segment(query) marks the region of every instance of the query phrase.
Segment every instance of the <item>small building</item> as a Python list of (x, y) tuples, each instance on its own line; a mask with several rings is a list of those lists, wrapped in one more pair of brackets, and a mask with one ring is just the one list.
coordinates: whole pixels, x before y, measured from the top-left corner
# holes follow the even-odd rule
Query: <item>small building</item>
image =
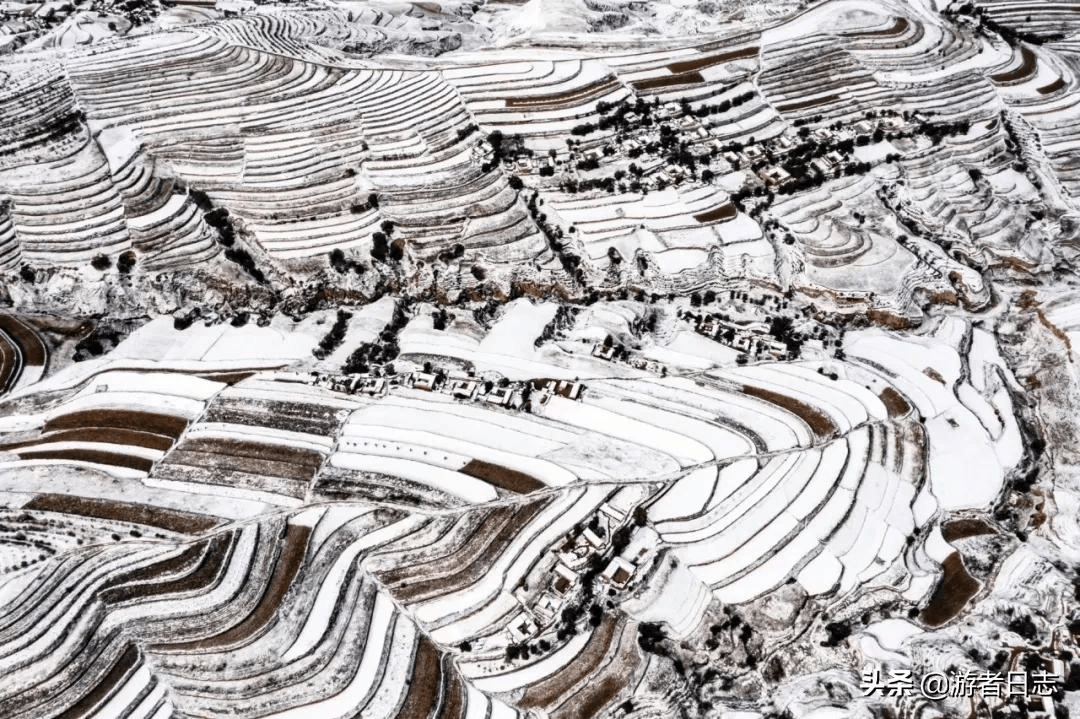
[(596, 343), (591, 352), (592, 355), (601, 359), (609, 361), (613, 359), (615, 350), (614, 346), (608, 346), (600, 343)]
[(434, 373), (420, 372), (413, 377), (412, 387), (427, 391), (434, 391), (437, 381), (437, 377)]
[(585, 528), (582, 533), (582, 536), (588, 544), (597, 550), (603, 550), (607, 545), (606, 535), (604, 538), (589, 528)]
[(581, 395), (584, 389), (583, 385), (578, 382), (574, 382), (563, 380), (559, 380), (555, 385), (553, 392), (562, 397), (573, 400), (577, 400)]
[(523, 610), (516, 616), (510, 622), (507, 629), (512, 640), (517, 643), (525, 642), (533, 636), (539, 628), (537, 623), (533, 617)]
[(542, 626), (550, 625), (559, 615), (565, 601), (565, 599), (559, 597), (547, 590), (532, 607), (532, 611)]
[(377, 395), (385, 393), (388, 385), (386, 379), (370, 377), (364, 379), (354, 391), (362, 392), (371, 395)]
[(484, 397), (485, 401), (492, 404), (505, 407), (510, 405), (514, 390), (510, 387), (496, 387)]
[(468, 400), (473, 400), (477, 394), (478, 388), (478, 383), (474, 380), (455, 380), (450, 387), (451, 394), (456, 398)]
[(792, 179), (790, 174), (784, 168), (777, 166), (772, 166), (763, 169), (758, 172), (758, 176), (767, 186), (774, 187), (780, 186), (788, 182)]
[(624, 588), (633, 577), (637, 567), (631, 562), (620, 556), (616, 556), (609, 563), (601, 574), (601, 579), (617, 588)]
[(552, 579), (552, 588), (558, 596), (565, 596), (572, 592), (578, 581), (578, 574), (568, 566), (561, 562), (555, 565), (554, 570), (555, 577)]
[(834, 172), (834, 167), (829, 161), (824, 158), (816, 158), (810, 162), (811, 169), (823, 177), (831, 176)]

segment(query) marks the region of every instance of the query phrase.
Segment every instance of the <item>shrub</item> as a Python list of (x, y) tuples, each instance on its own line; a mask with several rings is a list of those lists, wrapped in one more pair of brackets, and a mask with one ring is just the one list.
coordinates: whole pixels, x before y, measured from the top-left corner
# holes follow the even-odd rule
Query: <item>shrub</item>
[(120, 272), (125, 274), (129, 273), (136, 263), (136, 256), (134, 252), (129, 250), (121, 254), (118, 258), (117, 263), (117, 267)]
[(102, 271), (107, 269), (112, 265), (110, 258), (103, 254), (98, 254), (92, 259), (91, 264), (93, 268)]

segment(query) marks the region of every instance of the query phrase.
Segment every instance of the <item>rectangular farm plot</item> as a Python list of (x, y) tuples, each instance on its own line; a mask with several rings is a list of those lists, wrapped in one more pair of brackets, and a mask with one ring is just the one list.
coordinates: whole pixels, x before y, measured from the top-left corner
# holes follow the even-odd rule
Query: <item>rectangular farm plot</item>
[(225, 423), (272, 428), (321, 436), (332, 436), (341, 422), (338, 408), (303, 402), (268, 400), (258, 400), (242, 397), (221, 397), (211, 405), (204, 418), (204, 422)]
[(499, 465), (479, 460), (473, 459), (459, 471), (467, 475), (481, 479), (501, 489), (515, 493), (522, 494), (544, 488), (545, 486), (541, 481), (530, 475)]
[(297, 498), (304, 496), (323, 461), (323, 455), (312, 449), (260, 442), (246, 439), (200, 436), (186, 438), (159, 466), (154, 473), (155, 479), (160, 479), (227, 486), (272, 493)]
[(672, 63), (667, 66), (672, 73), (679, 74), (698, 71), (718, 65), (738, 60), (748, 59), (757, 57), (760, 48), (755, 46), (706, 56)]
[(101, 499), (54, 494), (41, 494), (23, 506), (23, 509), (54, 512), (106, 520), (131, 523), (162, 528), (169, 531), (187, 534), (196, 534), (212, 528), (220, 523), (218, 519), (210, 516), (154, 506)]

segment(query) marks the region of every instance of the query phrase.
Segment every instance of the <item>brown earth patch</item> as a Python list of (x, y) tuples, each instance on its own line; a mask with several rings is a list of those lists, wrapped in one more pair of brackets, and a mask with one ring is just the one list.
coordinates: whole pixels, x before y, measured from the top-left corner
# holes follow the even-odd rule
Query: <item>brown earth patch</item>
[(942, 375), (937, 371), (932, 368), (928, 367), (923, 369), (923, 372), (926, 376), (943, 385), (946, 385), (946, 381)]
[(777, 106), (777, 110), (782, 113), (799, 111), (840, 101), (840, 96), (836, 94), (831, 94), (826, 96), (815, 98), (800, 102), (787, 104), (788, 105)]
[(943, 538), (948, 542), (975, 536), (990, 534), (996, 533), (993, 527), (983, 520), (976, 518), (961, 518), (951, 520), (944, 523), (941, 529)]
[(1051, 94), (1065, 87), (1067, 82), (1062, 77), (1058, 77), (1054, 82), (1039, 88), (1037, 88), (1037, 92), (1044, 95)]
[(996, 83), (1014, 83), (1028, 78), (1034, 75), (1037, 68), (1037, 57), (1027, 46), (1021, 46), (1021, 64), (1017, 68), (1001, 73), (991, 75), (990, 79)]
[(711, 210), (693, 215), (693, 218), (700, 223), (706, 223), (731, 220), (735, 218), (737, 214), (737, 210), (732, 203), (729, 202)]
[[(378, 573), (379, 579), (391, 589), (403, 588), (409, 581), (418, 580), (444, 573), (456, 563), (465, 562), (478, 551), (476, 547), (486, 546), (514, 514), (514, 507), (498, 506), (486, 514), (485, 518), (473, 527), (469, 535), (458, 543), (454, 549), (444, 554), (413, 563), (406, 559), (393, 568)], [(448, 543), (439, 543), (440, 548)]]
[(178, 449), (169, 455), (166, 463), (170, 465), (184, 465), (209, 470), (215, 474), (234, 472), (257, 476), (265, 475), (300, 482), (305, 484), (313, 478), (317, 467), (288, 461), (269, 460), (251, 456), (183, 450)]
[(633, 674), (641, 656), (636, 641), (636, 632), (633, 625), (624, 625), (617, 647), (611, 654), (611, 659), (588, 681), (579, 687), (573, 695), (565, 698), (557, 710), (550, 712), (553, 719), (574, 719), (601, 716), (604, 708), (612, 703), (627, 684), (627, 678)]
[(438, 719), (464, 719), (465, 713), (465, 691), (460, 676), (453, 669), (448, 660), (443, 667), (443, 675), (447, 680), (444, 684), (442, 703), (439, 709)]
[(471, 542), (453, 555), (436, 563), (441, 576), (435, 576), (402, 586), (394, 590), (394, 595), (407, 602), (415, 602), (451, 593), (460, 590), (482, 578), (513, 538), (539, 513), (547, 502), (533, 502), (515, 511), (488, 542), (475, 546)]
[(152, 461), (142, 457), (98, 450), (74, 448), (68, 449), (27, 449), (20, 450), (16, 454), (22, 459), (28, 460), (47, 459), (81, 461), (117, 467), (122, 467), (144, 472), (149, 472), (153, 465)]
[(910, 410), (910, 404), (896, 390), (891, 387), (886, 387), (879, 393), (879, 397), (885, 406), (890, 417), (900, 417), (906, 415)]
[(602, 709), (607, 706), (614, 700), (625, 685), (625, 678), (614, 676), (607, 676), (596, 683), (591, 683), (585, 686), (580, 693), (581, 695), (572, 707), (568, 707), (552, 714), (553, 719), (589, 719), (600, 715)]
[(866, 316), (875, 324), (892, 329), (905, 329), (913, 326), (915, 323), (903, 316), (885, 310), (877, 309), (869, 309)]
[(958, 615), (974, 595), (978, 592), (980, 585), (967, 571), (960, 554), (953, 551), (943, 563), (943, 577), (933, 594), (928, 605), (920, 614), (920, 621), (932, 627), (941, 626)]
[(579, 88), (558, 93), (506, 99), (506, 108), (519, 108), (544, 109), (548, 107), (555, 109), (570, 104), (575, 104), (601, 96), (618, 85), (618, 81), (611, 77), (607, 77)]
[(194, 534), (206, 531), (220, 524), (221, 520), (217, 517), (146, 505), (94, 498), (57, 494), (40, 494), (25, 505), (25, 509), (56, 512), (112, 521), (117, 521), (157, 527), (170, 531), (185, 534)]
[(855, 34), (859, 37), (889, 37), (899, 35), (906, 31), (909, 25), (909, 21), (905, 18), (897, 18), (891, 27), (882, 30), (859, 32)]
[(699, 58), (671, 63), (666, 66), (673, 73), (678, 74), (697, 71), (717, 65), (737, 60), (754, 58), (758, 55), (759, 47), (755, 46)]
[(234, 537), (233, 533), (225, 533), (214, 537), (208, 541), (199, 542), (195, 545), (202, 553), (198, 566), (189, 574), (159, 583), (121, 586), (110, 589), (107, 595), (103, 595), (103, 599), (107, 597), (106, 601), (118, 602), (133, 599), (146, 599), (173, 594), (184, 594), (201, 591), (211, 586), (223, 569)]
[(836, 433), (837, 427), (827, 415), (818, 409), (792, 397), (765, 389), (748, 385), (742, 385), (743, 393), (761, 399), (778, 406), (794, 414), (804, 421), (819, 438), (830, 438)]
[(414, 657), (408, 692), (402, 705), (396, 715), (400, 719), (426, 719), (434, 713), (439, 702), (439, 695), (444, 676), (438, 651), (427, 636), (421, 636)]
[(177, 555), (124, 573), (108, 580), (100, 591), (101, 600), (108, 604), (116, 604), (140, 595), (147, 587), (142, 585), (163, 577), (167, 577), (196, 568), (207, 546), (206, 542), (196, 542)]
[(16, 366), (17, 350), (12, 346), (0, 335), (0, 393), (5, 392), (13, 381)]
[(138, 649), (132, 644), (128, 644), (127, 648), (114, 663), (110, 669), (95, 687), (65, 711), (57, 715), (55, 719), (81, 719), (91, 714), (93, 709), (107, 699), (124, 681), (127, 676), (136, 668), (140, 660)]
[(94, 409), (74, 412), (52, 418), (45, 423), (44, 430), (47, 431), (93, 427), (115, 428), (146, 432), (178, 438), (187, 426), (187, 420), (176, 416), (140, 411), (116, 409)]
[(632, 80), (631, 84), (635, 90), (646, 91), (662, 89), (690, 84), (699, 84), (704, 83), (704, 77), (698, 72), (694, 71), (664, 76), (633, 81)]
[(459, 470), (463, 474), (480, 479), (498, 488), (520, 494), (525, 494), (546, 487), (543, 483), (530, 475), (499, 465), (493, 464), (477, 459), (473, 459)]
[(190, 436), (178, 447), (178, 451), (195, 452), (209, 454), (228, 455), (233, 457), (302, 466), (313, 470), (321, 466), (323, 456), (315, 450), (268, 444), (236, 439), (194, 437)]
[(159, 649), (188, 651), (195, 650), (215, 649), (238, 643), (252, 636), (268, 623), (277, 611), (284, 596), (298, 573), (306, 553), (311, 528), (303, 525), (289, 525), (286, 534), (283, 545), (276, 561), (273, 573), (262, 596), (254, 609), (239, 623), (224, 632), (198, 640), (160, 646)]
[(551, 676), (529, 686), (519, 702), (519, 706), (524, 709), (538, 709), (553, 705), (580, 683), (594, 673), (608, 653), (618, 627), (617, 621), (610, 615), (604, 615), (600, 625), (593, 632), (581, 653), (575, 660)]
[(0, 329), (7, 333), (21, 349), (23, 356), (24, 364), (28, 366), (44, 366), (46, 359), (46, 348), (37, 335), (19, 320), (9, 315), (0, 315)]
[(256, 374), (256, 371), (237, 371), (233, 372), (202, 373), (197, 375), (200, 378), (224, 383), (230, 385), (235, 384)]
[(0, 449), (12, 450), (27, 447), (33, 447), (45, 442), (83, 441), (141, 447), (166, 451), (172, 446), (173, 440), (169, 437), (152, 433), (133, 430), (95, 427), (81, 429), (63, 430), (46, 434), (34, 440), (13, 443), (4, 445), (0, 445)]

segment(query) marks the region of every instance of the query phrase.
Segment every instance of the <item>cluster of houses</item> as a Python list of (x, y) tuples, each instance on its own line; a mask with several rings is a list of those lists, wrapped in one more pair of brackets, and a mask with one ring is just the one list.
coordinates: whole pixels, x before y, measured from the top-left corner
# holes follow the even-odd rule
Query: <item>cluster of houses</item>
[(520, 409), (529, 401), (545, 405), (553, 395), (576, 401), (580, 399), (585, 389), (584, 385), (578, 381), (545, 379), (517, 382), (484, 380), (461, 372), (427, 371), (423, 370), (387, 376), (375, 376), (368, 373), (358, 374), (289, 373), (278, 378), (324, 387), (337, 392), (375, 396), (386, 395), (392, 388), (401, 387), (446, 394), (460, 400), (484, 403), (510, 409)]
[(12, 51), (35, 37), (42, 31), (66, 19), (76, 8), (72, 2), (54, 0), (49, 2), (0, 2), (0, 53)]
[(762, 322), (742, 324), (722, 320), (712, 315), (707, 315), (695, 328), (697, 332), (733, 349), (755, 358), (785, 359), (788, 354), (787, 344), (769, 334), (767, 326)]
[(641, 370), (657, 374), (666, 375), (666, 367), (660, 362), (627, 353), (624, 348), (611, 344), (597, 342), (592, 345), (591, 355), (603, 360), (613, 362), (619, 362)]
[[(522, 607), (507, 625), (507, 635), (513, 643), (525, 643), (556, 623), (561, 617), (563, 609), (571, 605), (582, 586), (583, 576), (597, 557), (604, 557), (611, 548), (614, 534), (629, 521), (628, 511), (612, 502), (606, 502), (600, 505), (589, 526), (573, 531), (540, 558), (512, 593)], [(653, 543), (648, 536), (644, 536), (638, 542), (636, 538), (606, 562), (596, 579), (604, 585), (617, 591), (627, 590), (640, 576), (639, 570), (646, 562)], [(654, 530), (639, 528), (638, 533), (649, 535)]]
[[(810, 140), (827, 147), (841, 141), (872, 136), (877, 130), (898, 131), (906, 128), (906, 121), (894, 115), (871, 120), (864, 119), (843, 127), (817, 128), (809, 132), (801, 131), (802, 141), (790, 129), (774, 137), (733, 149), (711, 135), (701, 120), (679, 103), (669, 102), (655, 109), (652, 115), (658, 122), (678, 130), (680, 138), (689, 143), (689, 150), (700, 166), (716, 174), (726, 174), (737, 168), (754, 169), (751, 176), (771, 190), (784, 187), (796, 179), (783, 166), (783, 159), (803, 141)], [(525, 173), (538, 172), (545, 175), (559, 174), (578, 179), (577, 161), (599, 161), (614, 148), (620, 156), (635, 159), (639, 167), (637, 181), (643, 189), (658, 189), (677, 184), (691, 175), (691, 171), (667, 157), (644, 154), (649, 145), (661, 141), (660, 124), (636, 125), (641, 118), (632, 111), (624, 117), (636, 131), (620, 135), (613, 148), (571, 146), (569, 158), (559, 160), (547, 155), (539, 157), (521, 148), (515, 156), (504, 157), (508, 169)], [(808, 170), (821, 178), (836, 177), (844, 170), (846, 159), (840, 151), (832, 150), (810, 161)]]

